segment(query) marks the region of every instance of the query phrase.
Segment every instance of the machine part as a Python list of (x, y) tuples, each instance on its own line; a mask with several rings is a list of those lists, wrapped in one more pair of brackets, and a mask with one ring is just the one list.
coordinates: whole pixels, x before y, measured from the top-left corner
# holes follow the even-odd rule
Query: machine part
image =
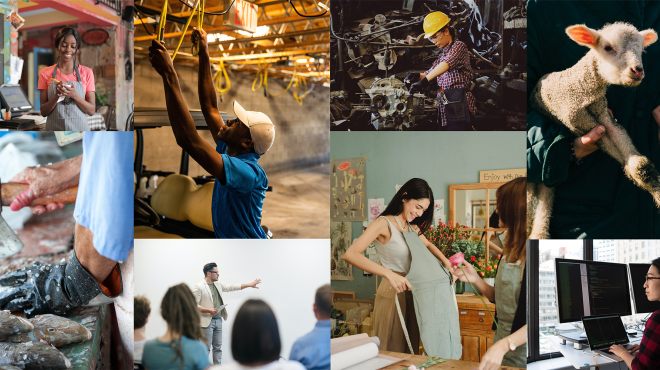
[(416, 1), (412, 0), (404, 0), (403, 3), (402, 9), (404, 10), (411, 11), (413, 10), (414, 2)]
[(403, 129), (404, 128), (411, 128), (414, 124), (416, 117), (424, 114), (426, 96), (422, 94), (411, 94), (406, 90), (405, 83), (393, 76), (384, 79), (376, 79), (371, 86), (366, 92), (369, 96), (370, 100), (370, 111), (374, 117), (372, 118), (378, 118), (378, 129), (387, 128)]

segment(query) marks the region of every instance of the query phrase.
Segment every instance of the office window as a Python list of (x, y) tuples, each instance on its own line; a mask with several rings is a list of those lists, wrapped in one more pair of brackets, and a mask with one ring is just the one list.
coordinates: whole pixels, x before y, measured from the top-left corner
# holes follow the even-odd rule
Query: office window
[[(554, 279), (539, 279), (539, 288), (553, 293), (547, 294), (539, 295), (539, 307), (543, 307), (547, 310), (553, 310), (556, 314), (556, 305), (554, 273), (554, 258), (579, 259), (583, 259), (583, 241), (579, 240), (539, 240), (539, 276), (551, 277)], [(542, 355), (557, 352), (557, 350), (548, 339), (556, 334), (556, 327), (559, 323), (557, 314), (539, 316), (538, 322), (539, 354)]]

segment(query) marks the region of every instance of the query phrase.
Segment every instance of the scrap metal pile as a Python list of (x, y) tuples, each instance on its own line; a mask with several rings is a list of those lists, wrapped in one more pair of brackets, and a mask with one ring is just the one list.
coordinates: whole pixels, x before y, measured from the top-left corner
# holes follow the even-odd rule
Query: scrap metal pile
[[(470, 63), (475, 75), (470, 88), (477, 101), (477, 121), (483, 124), (476, 129), (523, 129), (526, 104), (526, 0), (449, 0), (353, 1), (341, 0), (331, 2), (331, 51), (332, 55), (331, 120), (333, 130), (378, 130), (437, 129), (437, 113), (436, 89), (416, 94), (409, 94), (410, 81), (404, 81), (405, 72), (423, 72), (431, 68), (441, 50), (424, 37), (422, 25), (425, 16), (434, 11), (440, 11), (448, 15), (460, 41), (465, 43), (470, 53)], [(502, 35), (490, 29), (503, 30)]]

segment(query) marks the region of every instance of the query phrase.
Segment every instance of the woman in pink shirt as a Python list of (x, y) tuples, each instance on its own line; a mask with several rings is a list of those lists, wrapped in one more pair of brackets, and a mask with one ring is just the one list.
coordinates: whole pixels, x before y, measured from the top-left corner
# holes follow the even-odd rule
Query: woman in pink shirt
[(81, 39), (80, 35), (76, 29), (69, 27), (64, 27), (57, 32), (54, 45), (57, 50), (57, 63), (53, 66), (44, 68), (39, 75), (38, 89), (40, 90), (41, 114), (47, 117), (46, 126), (46, 131), (89, 131), (87, 117), (95, 114), (95, 89), (93, 73), (91, 69), (76, 63), (77, 55)]

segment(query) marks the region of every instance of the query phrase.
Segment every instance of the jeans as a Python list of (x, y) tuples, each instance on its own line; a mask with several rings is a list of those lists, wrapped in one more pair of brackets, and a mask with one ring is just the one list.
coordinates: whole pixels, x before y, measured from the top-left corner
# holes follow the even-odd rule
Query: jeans
[(222, 350), (222, 318), (214, 318), (208, 326), (203, 328), (207, 338), (207, 346), (210, 352), (212, 349), (213, 353), (213, 361), (214, 365), (221, 364)]

